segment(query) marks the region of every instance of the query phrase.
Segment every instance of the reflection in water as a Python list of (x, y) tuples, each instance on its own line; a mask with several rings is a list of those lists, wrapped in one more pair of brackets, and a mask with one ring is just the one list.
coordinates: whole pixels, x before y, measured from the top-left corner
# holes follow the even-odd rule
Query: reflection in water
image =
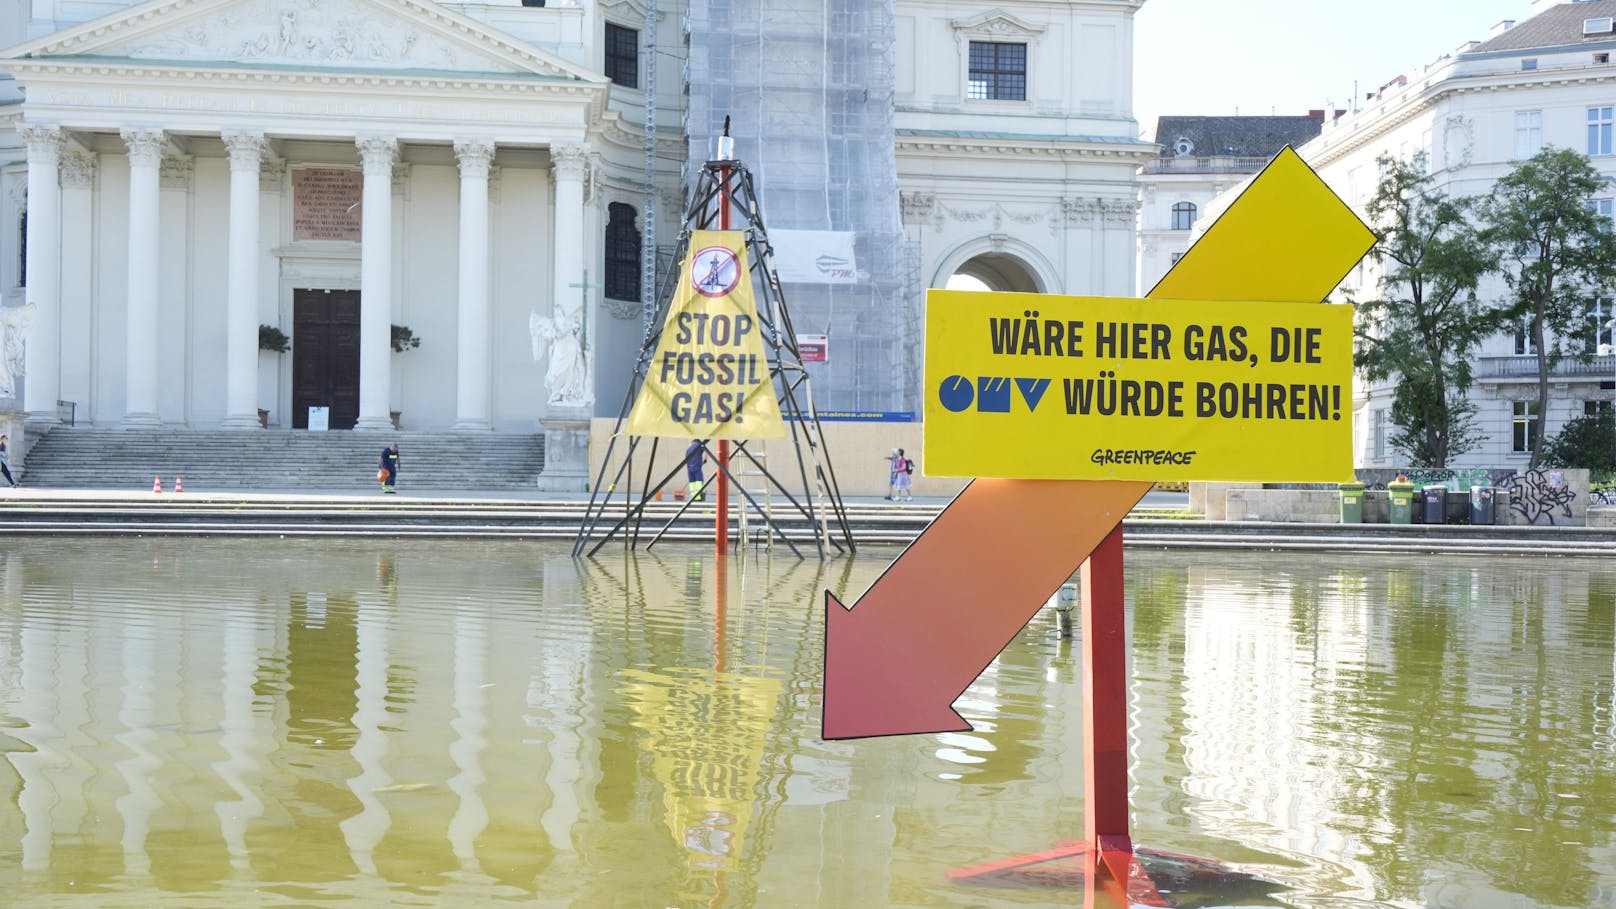
[[(1083, 830), (1079, 651), (1041, 615), (958, 702), (974, 733), (829, 743), (817, 739), (824, 589), (853, 602), (897, 551), (822, 564), (741, 555), (720, 563), (698, 548), (574, 561), (561, 543), (111, 540), (4, 542), (0, 564), (0, 887), (12, 903), (66, 906), (485, 905), (506, 899), (549, 906), (1071, 906), (1073, 893), (965, 888), (946, 882), (946, 870), (1044, 850)], [(1150, 846), (1240, 863), (1286, 886), (1288, 906), (1616, 906), (1616, 569), (1597, 562), (1254, 557), (1129, 554), (1132, 768), (1135, 839)], [(1186, 905), (1229, 905), (1251, 894), (1179, 893)]]

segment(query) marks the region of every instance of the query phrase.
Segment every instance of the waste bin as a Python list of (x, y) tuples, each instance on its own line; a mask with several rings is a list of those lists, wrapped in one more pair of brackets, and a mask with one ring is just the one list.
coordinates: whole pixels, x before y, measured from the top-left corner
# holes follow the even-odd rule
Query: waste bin
[(1401, 480), (1388, 483), (1390, 524), (1411, 524), (1412, 520), (1414, 484), (1405, 480)]
[(1446, 500), (1447, 488), (1442, 485), (1432, 485), (1424, 487), (1422, 495), (1423, 506), (1422, 519), (1425, 524), (1440, 525), (1446, 523)]
[(1364, 483), (1340, 483), (1340, 522), (1344, 524), (1357, 524), (1363, 522), (1363, 505)]
[(1470, 520), (1473, 525), (1493, 525), (1495, 521), (1495, 492), (1494, 487), (1487, 485), (1470, 486)]

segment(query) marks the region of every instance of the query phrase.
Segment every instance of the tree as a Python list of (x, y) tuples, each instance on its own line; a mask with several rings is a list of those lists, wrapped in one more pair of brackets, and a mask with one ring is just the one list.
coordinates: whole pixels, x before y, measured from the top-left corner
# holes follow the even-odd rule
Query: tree
[(1397, 380), (1391, 409), (1393, 421), (1401, 428), (1392, 441), (1417, 466), (1446, 467), (1448, 460), (1474, 447), (1480, 441), (1466, 394), (1471, 384), (1470, 353), (1503, 324), (1503, 312), (1478, 301), (1476, 289), (1490, 262), (1474, 224), (1472, 200), (1452, 198), (1434, 188), (1422, 154), (1406, 162), (1382, 155), (1378, 160), (1382, 178), (1367, 210), (1377, 240), (1370, 257), (1382, 266), (1377, 298), (1357, 303), (1354, 364), (1368, 381)]
[(1616, 470), (1616, 423), (1608, 409), (1598, 413), (1577, 418), (1566, 423), (1559, 434), (1545, 442), (1542, 448), (1542, 461), (1546, 467), (1588, 468), (1596, 476), (1607, 476)]
[[(1494, 251), (1510, 293), (1510, 317), (1528, 333), (1537, 362), (1537, 408), (1533, 438), (1543, 441), (1548, 407), (1550, 373), (1565, 359), (1590, 360), (1594, 351), (1586, 346), (1586, 320), (1590, 305), (1616, 278), (1616, 239), (1608, 220), (1589, 207), (1588, 201), (1604, 187), (1604, 179), (1584, 155), (1568, 149), (1548, 147), (1517, 165), (1496, 183), (1485, 205), (1488, 243)], [(1542, 444), (1534, 444), (1530, 467), (1540, 466)]]

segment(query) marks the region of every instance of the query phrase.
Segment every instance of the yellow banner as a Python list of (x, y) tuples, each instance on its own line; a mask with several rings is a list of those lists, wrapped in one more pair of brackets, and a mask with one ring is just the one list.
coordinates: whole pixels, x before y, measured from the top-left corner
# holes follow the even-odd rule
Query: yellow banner
[(1336, 482), (1352, 480), (1352, 307), (1343, 305), (1149, 300), (930, 290), (927, 296), (923, 472), (929, 476), (1068, 479)]
[(785, 429), (770, 372), (754, 300), (743, 232), (737, 231), (694, 231), (655, 355), (625, 426), (630, 434), (692, 438), (761, 439), (785, 437)]

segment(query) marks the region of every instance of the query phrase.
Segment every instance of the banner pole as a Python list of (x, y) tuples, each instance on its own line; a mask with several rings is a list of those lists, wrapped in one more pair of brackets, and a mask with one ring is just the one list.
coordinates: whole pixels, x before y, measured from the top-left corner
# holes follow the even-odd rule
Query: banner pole
[[(728, 468), (730, 453), (729, 440), (721, 438), (718, 442), (717, 458), (718, 462), (715, 480), (715, 555), (722, 556), (727, 555), (729, 510)], [(730, 230), (730, 201), (728, 189), (732, 171), (728, 164), (722, 164), (719, 169), (720, 178), (719, 205), (719, 230)], [(727, 162), (732, 156), (726, 151), (733, 148), (732, 141), (728, 136), (728, 118), (726, 117), (724, 136), (719, 139), (719, 158)], [(750, 275), (742, 275), (740, 280), (750, 280)]]

